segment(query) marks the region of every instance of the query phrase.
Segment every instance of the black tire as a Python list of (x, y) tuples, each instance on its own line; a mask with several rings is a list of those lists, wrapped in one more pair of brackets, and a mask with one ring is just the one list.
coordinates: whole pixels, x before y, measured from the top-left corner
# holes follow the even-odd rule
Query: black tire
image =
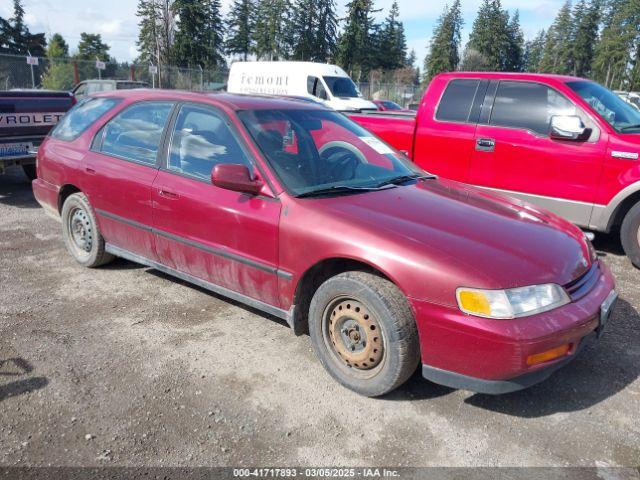
[[(392, 282), (371, 273), (353, 271), (340, 274), (325, 281), (315, 293), (310, 304), (309, 319), (309, 330), (315, 352), (323, 366), (338, 382), (357, 393), (371, 397), (381, 396), (393, 390), (402, 384), (415, 372), (420, 360), (420, 352), (417, 328), (408, 300)], [(360, 341), (359, 348), (382, 346), (381, 354), (375, 349), (364, 352), (366, 357), (373, 351), (382, 357), (366, 358), (366, 363), (353, 363), (359, 352), (352, 353), (354, 339)], [(372, 323), (361, 330), (363, 318)], [(355, 330), (347, 328), (346, 325), (354, 325)], [(381, 336), (372, 336), (381, 330)]]
[(638, 203), (628, 212), (623, 221), (621, 229), (621, 241), (625, 252), (635, 267), (640, 268), (640, 203)]
[(31, 182), (37, 178), (36, 165), (34, 164), (29, 164), (27, 165), (22, 165), (22, 168), (24, 173)]
[(105, 242), (99, 231), (93, 210), (86, 196), (81, 193), (76, 193), (69, 196), (64, 202), (61, 213), (63, 236), (66, 248), (78, 263), (89, 268), (101, 266), (113, 260), (114, 256), (105, 251)]

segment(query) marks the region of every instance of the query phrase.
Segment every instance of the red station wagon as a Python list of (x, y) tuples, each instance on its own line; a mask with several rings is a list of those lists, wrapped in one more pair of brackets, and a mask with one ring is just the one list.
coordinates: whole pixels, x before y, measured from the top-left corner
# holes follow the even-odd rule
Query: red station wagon
[(37, 200), (61, 220), (64, 240), (69, 253), (82, 265), (96, 268), (117, 256), (152, 267), (286, 320), (297, 334), (309, 331), (316, 354), (327, 371), (343, 385), (366, 396), (380, 396), (401, 385), (421, 365), (424, 378), (453, 387), (494, 394), (522, 389), (549, 377), (603, 331), (616, 299), (613, 276), (578, 228), (547, 211), (452, 181), (438, 179), (415, 166), (402, 155), (341, 114), (308, 102), (222, 94), (210, 95), (169, 91), (136, 90), (104, 93), (80, 102), (55, 128), (38, 151), (38, 179), (32, 183)]

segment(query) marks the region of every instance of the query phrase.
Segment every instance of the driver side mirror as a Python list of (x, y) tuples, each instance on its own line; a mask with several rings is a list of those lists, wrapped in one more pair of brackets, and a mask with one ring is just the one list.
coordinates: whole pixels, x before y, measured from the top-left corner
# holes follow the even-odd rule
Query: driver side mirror
[(551, 117), (550, 128), (550, 138), (557, 140), (584, 141), (591, 135), (591, 129), (586, 128), (579, 116), (567, 115), (557, 115)]
[(219, 164), (214, 167), (211, 174), (211, 180), (212, 184), (220, 188), (238, 192), (256, 195), (260, 193), (264, 184), (260, 179), (252, 179), (249, 170), (246, 165), (236, 164)]

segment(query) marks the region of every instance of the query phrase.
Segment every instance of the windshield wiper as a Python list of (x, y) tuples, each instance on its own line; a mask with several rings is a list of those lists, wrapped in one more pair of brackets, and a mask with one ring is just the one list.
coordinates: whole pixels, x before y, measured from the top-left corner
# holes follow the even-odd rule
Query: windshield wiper
[(313, 190), (296, 195), (297, 198), (317, 196), (329, 194), (351, 192), (363, 192), (384, 190), (395, 186), (386, 184), (385, 185), (365, 186), (357, 186), (339, 185)]
[(377, 186), (380, 187), (387, 185), (398, 185), (411, 180), (420, 180), (437, 179), (437, 175), (431, 175), (413, 174), (411, 175), (404, 175), (392, 178), (378, 184)]
[(635, 125), (631, 125), (624, 127), (623, 127), (619, 130), (623, 131), (635, 129), (640, 129), (640, 124), (633, 124)]

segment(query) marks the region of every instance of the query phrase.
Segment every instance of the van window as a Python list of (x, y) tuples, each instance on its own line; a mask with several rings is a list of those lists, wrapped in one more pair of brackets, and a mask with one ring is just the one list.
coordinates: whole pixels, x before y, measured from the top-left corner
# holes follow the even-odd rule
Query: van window
[(135, 104), (123, 110), (106, 125), (101, 152), (148, 165), (155, 165), (159, 145), (165, 125), (173, 104), (166, 102), (145, 102)]
[(338, 77), (324, 76), (324, 80), (333, 96), (343, 98), (356, 98), (360, 97), (360, 93), (354, 82), (349, 77)]
[(467, 123), (480, 81), (476, 79), (460, 79), (458, 80), (453, 80), (448, 84), (438, 107), (436, 114), (436, 119), (440, 121)]
[(328, 97), (327, 93), (322, 83), (319, 78), (311, 76), (307, 77), (307, 89), (308, 93), (322, 99), (326, 100)]
[(219, 164), (243, 164), (250, 167), (250, 163), (241, 148), (223, 117), (211, 109), (191, 105), (187, 105), (181, 108), (176, 121), (171, 143), (171, 147), (168, 165), (168, 169), (175, 172), (188, 175), (205, 180), (209, 180), (213, 168)]
[(541, 135), (548, 135), (550, 126), (551, 117), (557, 115), (578, 115), (576, 106), (555, 90), (542, 84), (527, 82), (504, 81), (499, 83), (489, 125), (501, 126), (528, 130)]
[(99, 118), (118, 103), (119, 99), (107, 98), (86, 98), (79, 102), (67, 112), (54, 128), (51, 132), (51, 137), (62, 140), (71, 141), (77, 138)]

